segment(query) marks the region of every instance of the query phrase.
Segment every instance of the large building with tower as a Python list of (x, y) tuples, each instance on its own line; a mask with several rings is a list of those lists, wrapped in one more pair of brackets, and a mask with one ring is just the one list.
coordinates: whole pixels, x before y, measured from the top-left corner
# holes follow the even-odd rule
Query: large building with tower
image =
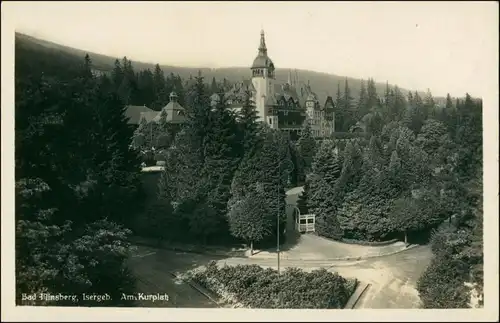
[[(286, 82), (280, 82), (276, 80), (275, 71), (275, 66), (268, 54), (264, 31), (261, 31), (258, 53), (251, 66), (251, 79), (236, 83), (229, 92), (224, 94), (227, 102), (234, 110), (239, 110), (244, 102), (246, 94), (250, 92), (260, 121), (266, 123), (272, 128), (290, 133), (293, 138), (299, 136), (307, 123), (310, 125), (313, 136), (318, 137), (328, 137), (334, 132), (335, 109), (333, 100), (330, 96), (326, 97), (325, 102), (320, 102), (317, 95), (313, 91), (308, 83), (300, 82), (297, 74), (290, 71)], [(215, 104), (219, 98), (217, 94), (213, 94), (211, 103)]]
[[(335, 107), (332, 97), (328, 96), (321, 102), (316, 94), (308, 83), (300, 81), (298, 75), (290, 70), (286, 81), (276, 79), (275, 66), (268, 54), (264, 31), (261, 31), (258, 53), (251, 66), (251, 79), (236, 82), (228, 92), (224, 94), (228, 105), (237, 112), (243, 105), (248, 94), (250, 94), (255, 105), (259, 120), (267, 124), (273, 129), (277, 129), (289, 133), (293, 139), (299, 137), (307, 124), (309, 123), (313, 137), (330, 137), (335, 130)], [(137, 124), (143, 119), (147, 121), (158, 121), (160, 113), (141, 106), (128, 106), (127, 113), (130, 123)], [(163, 109), (169, 118), (169, 122), (181, 123), (185, 120), (184, 109), (178, 105), (174, 92), (171, 97), (171, 102)], [(218, 94), (212, 94), (210, 104), (215, 105), (220, 98)]]

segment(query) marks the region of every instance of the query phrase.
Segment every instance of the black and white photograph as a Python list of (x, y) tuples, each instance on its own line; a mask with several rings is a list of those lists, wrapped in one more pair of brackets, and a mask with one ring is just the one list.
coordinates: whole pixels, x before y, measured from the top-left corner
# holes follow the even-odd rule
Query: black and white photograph
[[(198, 309), (196, 320), (220, 320), (251, 321), (263, 317), (273, 320), (314, 320), (314, 312), (322, 313), (323, 320), (347, 320), (354, 314), (357, 321), (416, 320), (421, 314), (432, 320), (498, 320), (498, 2), (272, 2), (178, 2), (174, 1), (130, 2), (20, 2), (2, 2), (2, 308), (2, 320), (83, 320), (86, 311), (98, 309), (107, 318), (149, 320), (146, 309), (162, 320), (190, 320), (183, 313)], [(359, 310), (385, 310), (371, 315)]]

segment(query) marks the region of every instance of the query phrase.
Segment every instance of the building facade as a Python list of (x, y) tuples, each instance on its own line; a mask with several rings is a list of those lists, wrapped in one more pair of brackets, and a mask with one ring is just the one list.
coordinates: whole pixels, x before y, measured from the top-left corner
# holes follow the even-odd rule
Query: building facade
[[(268, 55), (264, 31), (261, 31), (258, 53), (251, 66), (251, 79), (237, 82), (228, 93), (225, 93), (225, 98), (230, 107), (235, 111), (239, 111), (245, 101), (246, 95), (251, 95), (253, 103), (255, 104), (259, 121), (266, 123), (270, 128), (288, 132), (293, 137), (299, 137), (305, 127), (308, 123), (314, 137), (329, 137), (334, 131), (335, 109), (334, 102), (331, 96), (327, 96), (325, 102), (320, 102), (317, 95), (313, 92), (310, 85), (299, 81), (297, 76), (293, 78), (290, 70), (287, 82), (280, 82), (276, 80), (275, 67), (273, 62)], [(220, 99), (215, 93), (212, 97), (212, 105)]]

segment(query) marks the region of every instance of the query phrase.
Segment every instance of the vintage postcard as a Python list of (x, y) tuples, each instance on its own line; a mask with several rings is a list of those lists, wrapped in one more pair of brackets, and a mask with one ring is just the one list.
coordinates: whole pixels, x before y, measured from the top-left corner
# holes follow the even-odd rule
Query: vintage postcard
[(343, 321), (498, 320), (498, 29), (498, 2), (2, 2), (2, 320), (245, 321)]

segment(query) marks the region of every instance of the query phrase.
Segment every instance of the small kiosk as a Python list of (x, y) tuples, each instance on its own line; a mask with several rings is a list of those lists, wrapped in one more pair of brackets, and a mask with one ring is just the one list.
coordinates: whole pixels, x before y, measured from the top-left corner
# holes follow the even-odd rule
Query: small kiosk
[(299, 212), (297, 208), (294, 215), (296, 231), (300, 232), (301, 233), (314, 232), (315, 230), (315, 214), (300, 214), (300, 210)]

